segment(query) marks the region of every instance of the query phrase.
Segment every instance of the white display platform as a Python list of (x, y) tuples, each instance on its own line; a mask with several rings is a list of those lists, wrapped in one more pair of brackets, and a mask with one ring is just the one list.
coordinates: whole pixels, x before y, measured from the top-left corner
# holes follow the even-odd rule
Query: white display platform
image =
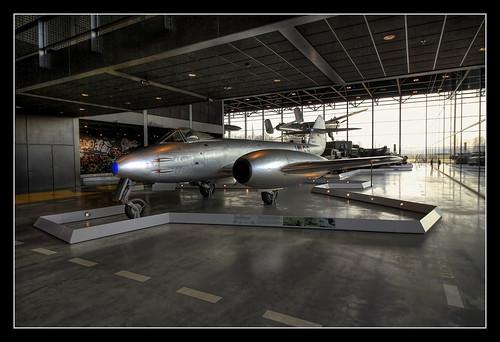
[[(422, 219), (373, 219), (322, 217), (240, 214), (173, 212), (159, 214), (133, 219), (127, 219), (124, 214), (124, 209), (123, 205), (43, 216), (38, 218), (34, 226), (70, 244), (91, 240), (99, 238), (167, 224), (197, 224), (273, 228), (290, 228), (361, 231), (424, 234), (442, 217), (435, 206), (418, 203), (337, 190), (330, 188), (330, 183), (313, 187), (314, 193), (340, 197), (417, 212), (423, 214)], [(91, 220), (106, 218), (110, 218), (113, 221), (100, 224)], [(81, 226), (73, 227), (75, 222), (81, 222)]]

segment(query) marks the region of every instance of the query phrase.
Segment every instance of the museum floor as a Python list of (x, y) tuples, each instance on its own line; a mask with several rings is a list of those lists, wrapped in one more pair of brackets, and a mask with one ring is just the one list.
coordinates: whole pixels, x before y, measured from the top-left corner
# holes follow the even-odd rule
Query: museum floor
[[(416, 164), (413, 170), (373, 175), (374, 187), (363, 192), (436, 205), (440, 208), (443, 218), (425, 235), (222, 226), (208, 226), (171, 224), (71, 245), (33, 228), (37, 216), (111, 205), (111, 190), (89, 189), (76, 196), (63, 196), (46, 201), (25, 201), (16, 205), (15, 290), (15, 326), (252, 326), (256, 327), (315, 326), (484, 326), (485, 319), (485, 200), (428, 166)], [(258, 192), (244, 189), (218, 189), (212, 199), (203, 199), (196, 188), (157, 193), (133, 193), (147, 198), (151, 213), (166, 211), (257, 213), (334, 217), (390, 218), (401, 217), (414, 218), (414, 214), (388, 208), (309, 193), (312, 184), (281, 190), (276, 207), (263, 206)], [(369, 175), (359, 174), (352, 179), (369, 179)]]

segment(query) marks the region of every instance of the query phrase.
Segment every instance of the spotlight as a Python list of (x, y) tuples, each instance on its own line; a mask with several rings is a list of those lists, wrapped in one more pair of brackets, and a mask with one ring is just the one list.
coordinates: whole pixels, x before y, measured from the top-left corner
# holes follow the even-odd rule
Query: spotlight
[(385, 36), (382, 38), (386, 41), (389, 41), (395, 39), (396, 35), (394, 34), (390, 34)]

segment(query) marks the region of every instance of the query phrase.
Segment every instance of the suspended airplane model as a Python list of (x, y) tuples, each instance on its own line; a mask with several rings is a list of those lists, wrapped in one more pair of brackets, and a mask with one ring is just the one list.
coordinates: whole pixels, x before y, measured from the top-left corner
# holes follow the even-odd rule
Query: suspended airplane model
[[(281, 131), (285, 134), (302, 135), (309, 134), (315, 122), (304, 122), (303, 117), (303, 113), (299, 108), (295, 108), (294, 111), (295, 117), (295, 121), (287, 123), (281, 123), (276, 126), (275, 129)], [(346, 121), (348, 117), (358, 114), (367, 110), (367, 107), (365, 109), (330, 119), (325, 122), (325, 129), (316, 132), (328, 133), (331, 138), (333, 138), (332, 133), (337, 132), (354, 130), (361, 129), (359, 128), (339, 128), (340, 124)], [(271, 121), (268, 119), (266, 119), (265, 124), (266, 132), (273, 135), (274, 131)]]
[(325, 123), (322, 116), (318, 116), (311, 129), (307, 143), (287, 143), (264, 141), (254, 141), (231, 139), (205, 139), (192, 130), (176, 130), (166, 135), (158, 144), (135, 151), (118, 159), (113, 165), (113, 174), (118, 175), (121, 179), (114, 198), (125, 204), (125, 212), (129, 218), (140, 217), (146, 203), (140, 199), (129, 200), (133, 180), (151, 183), (171, 183), (188, 182), (199, 187), (201, 194), (205, 197), (211, 197), (215, 189), (215, 183), (238, 183), (262, 190), (261, 197), (265, 204), (274, 204), (278, 191), (282, 188), (303, 183), (308, 180), (316, 179), (333, 170), (399, 163), (403, 160), (398, 156), (390, 156), (329, 160), (320, 156), (324, 151), (326, 144)]

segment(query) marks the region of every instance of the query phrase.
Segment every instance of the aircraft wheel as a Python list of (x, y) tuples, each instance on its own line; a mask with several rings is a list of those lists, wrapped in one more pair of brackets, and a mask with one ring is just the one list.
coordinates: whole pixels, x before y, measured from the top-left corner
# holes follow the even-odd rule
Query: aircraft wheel
[(215, 184), (208, 184), (208, 186), (203, 186), (205, 185), (200, 186), (200, 193), (201, 193), (203, 197), (208, 198), (212, 197), (212, 196), (215, 191)]
[(261, 192), (261, 196), (264, 203), (264, 204), (269, 205), (271, 205), (275, 203), (277, 196), (277, 192)]
[(132, 219), (141, 217), (142, 214), (146, 205), (146, 202), (141, 199), (132, 199), (132, 200), (128, 202), (125, 206), (125, 214), (126, 214), (128, 218)]

